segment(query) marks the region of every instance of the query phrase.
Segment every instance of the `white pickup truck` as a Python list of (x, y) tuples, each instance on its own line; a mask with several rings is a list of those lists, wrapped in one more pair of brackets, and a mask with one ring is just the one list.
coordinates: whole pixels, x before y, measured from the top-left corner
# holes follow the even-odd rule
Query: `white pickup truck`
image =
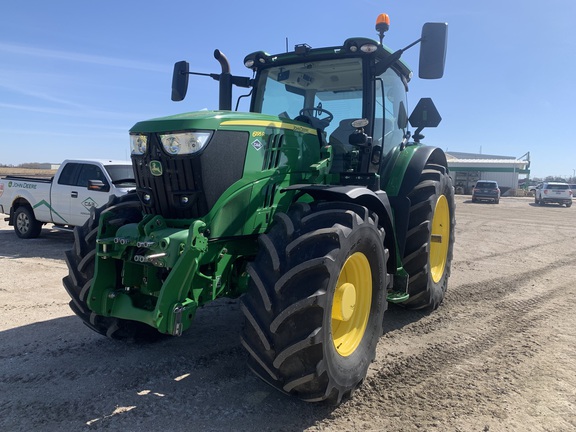
[(52, 179), (40, 179), (31, 177), (7, 176), (0, 180), (0, 212), (9, 215), (6, 219), (13, 227), (19, 238), (34, 238), (39, 236), (43, 225), (51, 222), (55, 228), (70, 229), (75, 226), (84, 224), (90, 214), (90, 209), (107, 203), (111, 195), (121, 196), (136, 187), (131, 163), (127, 161), (119, 161), (95, 159), (91, 160), (65, 160)]

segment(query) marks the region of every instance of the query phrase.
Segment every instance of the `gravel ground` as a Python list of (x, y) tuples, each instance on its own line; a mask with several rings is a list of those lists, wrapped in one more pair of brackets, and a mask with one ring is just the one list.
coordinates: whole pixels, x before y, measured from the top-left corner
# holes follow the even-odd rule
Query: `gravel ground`
[(433, 313), (409, 312), (392, 306), (385, 316), (385, 331), (378, 346), (377, 357), (363, 386), (355, 393), (354, 398), (338, 407), (305, 403), (274, 391), (254, 376), (245, 366), (246, 356), (238, 340), (242, 319), (237, 300), (217, 300), (199, 311), (193, 327), (182, 336), (151, 345), (127, 344), (108, 340), (89, 330), (72, 313), (60, 279), (68, 273), (62, 254), (72, 246), (73, 234), (45, 229), (39, 239), (20, 241), (4, 220), (0, 225), (0, 431), (81, 431), (85, 430), (140, 431), (166, 430), (245, 431), (572, 431), (576, 430), (576, 248), (575, 209), (556, 206), (535, 206), (531, 198), (503, 198), (499, 204), (472, 204), (467, 196), (457, 196), (456, 242), (452, 274), (444, 304)]

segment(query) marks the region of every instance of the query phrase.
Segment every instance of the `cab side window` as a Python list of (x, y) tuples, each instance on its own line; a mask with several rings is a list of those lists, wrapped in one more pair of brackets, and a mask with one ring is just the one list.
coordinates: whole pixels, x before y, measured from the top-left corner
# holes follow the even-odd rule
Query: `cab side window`
[(77, 173), (81, 165), (77, 163), (68, 163), (63, 169), (60, 175), (58, 180), (58, 184), (64, 185), (68, 185), (72, 186), (76, 185), (76, 181)]
[(83, 164), (80, 171), (76, 184), (77, 186), (82, 187), (88, 187), (89, 180), (100, 180), (106, 185), (108, 184), (107, 180), (99, 166), (87, 164)]
[(405, 108), (406, 104), (406, 89), (403, 82), (397, 73), (392, 68), (388, 68), (376, 81), (376, 106), (374, 124), (373, 142), (383, 147), (383, 155), (385, 155), (393, 148), (401, 143), (406, 132), (406, 125), (404, 124), (407, 117)]

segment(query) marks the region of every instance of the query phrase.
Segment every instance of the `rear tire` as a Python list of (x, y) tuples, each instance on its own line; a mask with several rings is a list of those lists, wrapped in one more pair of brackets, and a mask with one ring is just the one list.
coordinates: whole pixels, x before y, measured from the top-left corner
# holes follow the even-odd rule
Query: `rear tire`
[(248, 291), (242, 298), (241, 306), (246, 319), (240, 340), (250, 355), (247, 365), (262, 379), (275, 388), (310, 402), (327, 401), (337, 404), (347, 397), (363, 382), (369, 365), (375, 357), (375, 349), (382, 332), (383, 315), (387, 306), (386, 297), (388, 251), (383, 247), (385, 231), (378, 226), (378, 217), (364, 207), (353, 204), (333, 202), (312, 205), (298, 204), (286, 214), (278, 214), (269, 233), (261, 235), (259, 252), (247, 271), (251, 277)]
[(32, 209), (26, 206), (20, 206), (15, 210), (13, 218), (14, 222), (14, 229), (17, 236), (24, 239), (37, 238), (41, 232), (43, 224), (36, 219)]
[(66, 251), (66, 261), (69, 271), (69, 275), (63, 278), (63, 284), (71, 299), (69, 305), (73, 312), (81, 318), (85, 325), (98, 333), (113, 339), (143, 341), (150, 341), (158, 339), (163, 336), (157, 330), (143, 323), (111, 317), (106, 317), (96, 314), (90, 310), (87, 304), (88, 295), (95, 272), (96, 244), (100, 216), (105, 212), (114, 212), (114, 218), (108, 222), (119, 226), (140, 221), (142, 217), (139, 199), (134, 192), (120, 197), (112, 196), (107, 204), (97, 209), (92, 209), (90, 217), (83, 226), (75, 228), (74, 235), (75, 239), (73, 249)]
[(454, 240), (455, 214), (454, 189), (446, 168), (440, 165), (427, 164), (421, 174), (419, 182), (408, 195), (411, 202), (405, 249), (402, 261), (404, 268), (410, 275), (408, 289), (409, 299), (401, 304), (412, 309), (421, 309), (425, 308), (436, 309), (443, 301), (451, 268)]

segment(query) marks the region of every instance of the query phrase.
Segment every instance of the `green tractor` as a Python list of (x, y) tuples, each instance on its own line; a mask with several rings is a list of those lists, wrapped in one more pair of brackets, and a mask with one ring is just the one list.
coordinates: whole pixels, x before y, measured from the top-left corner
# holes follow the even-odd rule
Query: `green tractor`
[[(360, 37), (347, 39), (341, 46), (314, 49), (305, 44), (295, 46), (294, 51), (273, 55), (260, 51), (248, 55), (244, 62), (253, 77), (232, 76), (227, 58), (217, 49), (215, 55), (223, 70), (218, 74), (205, 74), (220, 82), (219, 110), (194, 112), (139, 122), (130, 130), (131, 154), (137, 186), (135, 192), (112, 200), (105, 206), (94, 211), (85, 225), (76, 229), (74, 247), (66, 255), (69, 273), (63, 280), (73, 311), (93, 330), (114, 339), (149, 340), (164, 335), (180, 335), (190, 327), (198, 308), (220, 297), (239, 298), (244, 319), (240, 342), (248, 353), (249, 367), (263, 380), (279, 390), (307, 401), (342, 402), (361, 384), (374, 357), (388, 303), (398, 303), (412, 309), (436, 308), (444, 299), (452, 258), (455, 219), (454, 190), (442, 149), (421, 145), (423, 127), (436, 127), (441, 119), (430, 99), (422, 99), (409, 117), (406, 110), (406, 91), (413, 72), (399, 59), (405, 50), (420, 42), (420, 78), (441, 78), (444, 68), (447, 28), (446, 23), (425, 23), (420, 40), (394, 53), (381, 43), (390, 21), (383, 13), (376, 23), (380, 41)], [(172, 100), (184, 100), (190, 74), (188, 62), (177, 62), (173, 71)], [(232, 111), (232, 86), (250, 88), (250, 113)]]

